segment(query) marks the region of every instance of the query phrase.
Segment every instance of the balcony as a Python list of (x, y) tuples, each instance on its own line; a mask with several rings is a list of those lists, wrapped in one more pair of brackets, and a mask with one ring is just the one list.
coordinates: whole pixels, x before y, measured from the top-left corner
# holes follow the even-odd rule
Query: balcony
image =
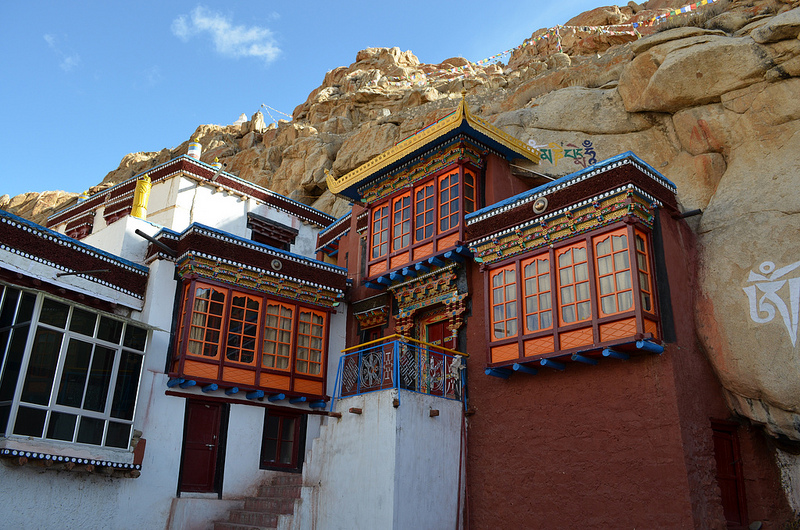
[(463, 389), (466, 366), (462, 361), (466, 354), (399, 335), (387, 337), (349, 348), (342, 351), (337, 373), (334, 399), (331, 404), (331, 410), (336, 399), (390, 389), (401, 389), (451, 400), (464, 401)]

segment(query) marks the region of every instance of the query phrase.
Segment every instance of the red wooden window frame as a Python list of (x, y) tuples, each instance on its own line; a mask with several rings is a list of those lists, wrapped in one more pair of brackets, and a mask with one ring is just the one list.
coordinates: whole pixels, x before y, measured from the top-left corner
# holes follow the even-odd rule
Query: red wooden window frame
[(635, 230), (634, 234), (635, 242), (634, 246), (638, 271), (640, 293), (642, 310), (650, 313), (654, 313), (654, 301), (651, 271), (649, 265), (650, 261), (648, 247), (648, 238), (641, 230)]
[(464, 212), (466, 214), (474, 212), (476, 207), (475, 184), (475, 176), (470, 171), (464, 171), (463, 182)]
[(386, 204), (375, 208), (372, 212), (372, 227), (371, 254), (373, 260), (387, 255), (389, 251), (389, 205)]
[[(239, 292), (233, 290), (230, 294), (230, 312), (227, 329), (226, 340), (226, 360), (248, 365), (255, 365), (258, 341), (261, 324), (261, 305), (262, 299)], [(244, 305), (238, 305), (236, 300), (241, 300)]]
[[(326, 314), (322, 312), (300, 307), (298, 311), (298, 318), (296, 338), (295, 372), (313, 376), (322, 376), (322, 360), (324, 356), (324, 346)], [(307, 369), (301, 369), (301, 363), (306, 363)], [(320, 318), (318, 322), (314, 322), (314, 317)]]
[(459, 190), (460, 184), (459, 171), (443, 175), (438, 178), (439, 198), (439, 232), (442, 233), (450, 230), (458, 226), (461, 213), (459, 205), (460, 203), (460, 194)]
[(294, 323), (295, 307), (279, 302), (268, 301), (265, 308), (264, 329), (262, 345), (262, 367), (271, 369), (288, 371), (291, 366), (292, 340), (294, 333)]
[(617, 230), (593, 237), (596, 282), (598, 298), (597, 304), (599, 313), (601, 317), (627, 312), (634, 308), (634, 290), (631, 277), (630, 250), (629, 238), (627, 228), (623, 227)]
[(543, 254), (522, 261), (521, 266), (523, 293), (524, 323), (526, 333), (533, 333), (550, 329), (553, 325), (552, 289), (551, 267), (549, 254)]
[(555, 255), (557, 272), (558, 300), (558, 316), (560, 325), (567, 325), (591, 320), (593, 315), (588, 260), (587, 244), (585, 240), (556, 250)]
[(492, 341), (516, 337), (518, 330), (518, 315), (517, 273), (515, 264), (494, 270), (490, 274), (490, 285), (491, 337)]
[(410, 246), (411, 232), (411, 194), (407, 193), (392, 200), (392, 250), (396, 251)]
[(305, 415), (282, 410), (267, 408), (265, 414), (260, 461), (260, 469), (300, 470), (302, 462), (302, 451), (304, 444)]
[(433, 237), (435, 230), (435, 182), (430, 182), (418, 187), (414, 191), (415, 197), (414, 204), (415, 234), (414, 241), (419, 242)]
[[(208, 359), (219, 359), (222, 340), (224, 333), (224, 321), (228, 290), (211, 285), (197, 282), (194, 288), (194, 293), (187, 298), (192, 301), (192, 309), (189, 316), (189, 331), (187, 339), (187, 354)], [(207, 290), (210, 296), (206, 298), (196, 296), (200, 290)], [(212, 299), (215, 292), (221, 295), (223, 299)], [(199, 346), (199, 351), (193, 351), (193, 345)], [(195, 316), (203, 317), (195, 322)], [(207, 307), (201, 308), (202, 304)]]

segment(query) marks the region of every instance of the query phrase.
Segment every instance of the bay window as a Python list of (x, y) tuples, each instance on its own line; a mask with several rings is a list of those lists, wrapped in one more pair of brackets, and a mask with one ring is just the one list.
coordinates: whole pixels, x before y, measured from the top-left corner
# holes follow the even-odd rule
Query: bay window
[(29, 292), (0, 284), (0, 436), (21, 436), (123, 449), (128, 449), (148, 332), (145, 328), (80, 306), (50, 298), (41, 293)]
[(600, 234), (596, 232), (567, 241), (562, 245), (523, 255), (512, 262), (489, 270), (487, 277), (490, 352), (489, 363), (497, 363), (560, 355), (633, 339), (648, 334), (655, 338), (658, 332), (658, 320), (655, 310), (648, 235), (637, 227), (630, 225), (617, 226)]

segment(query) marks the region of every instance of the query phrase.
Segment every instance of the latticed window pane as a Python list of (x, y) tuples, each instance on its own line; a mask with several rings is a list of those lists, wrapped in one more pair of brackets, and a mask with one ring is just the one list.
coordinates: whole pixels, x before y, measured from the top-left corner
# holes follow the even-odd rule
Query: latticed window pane
[(267, 303), (264, 331), (262, 366), (284, 370), (289, 369), (291, 346), (291, 334), (294, 314), (293, 309), (285, 305), (277, 303)]
[(214, 358), (218, 358), (222, 327), (226, 292), (211, 287), (199, 286), (195, 290), (188, 345), (188, 353), (195, 355)]
[(232, 297), (227, 340), (226, 359), (247, 364), (254, 364), (260, 311), (260, 301), (253, 297), (238, 294), (234, 294)]
[(517, 332), (517, 306), (516, 273), (514, 265), (491, 272), (492, 296), (492, 340), (501, 339), (516, 336)]
[(650, 273), (646, 236), (637, 230), (635, 236), (635, 247), (638, 270), (639, 285), (641, 296), (642, 309), (645, 311), (654, 312), (653, 295)]
[(320, 375), (322, 372), (322, 364), (323, 338), (325, 317), (323, 313), (311, 310), (300, 309), (298, 319), (298, 330), (297, 339), (298, 345), (296, 354), (297, 356), (296, 371), (312, 375)]
[(525, 319), (526, 332), (534, 332), (550, 328), (552, 324), (552, 304), (551, 299), (549, 257), (538, 257), (523, 262), (522, 267), (524, 283)]
[(440, 231), (445, 231), (458, 226), (460, 210), (459, 203), (460, 196), (459, 189), (459, 173), (455, 173), (443, 177), (439, 180), (440, 196), (440, 213), (439, 217), (440, 221)]
[(464, 213), (471, 213), (475, 211), (476, 204), (475, 197), (475, 177), (470, 173), (465, 171), (464, 176)]
[(625, 227), (614, 232), (594, 238), (595, 252), (595, 259), (597, 270), (597, 285), (600, 298), (600, 309), (601, 317), (630, 310), (633, 308), (633, 298), (628, 241)]
[(430, 183), (415, 191), (415, 203), (414, 207), (415, 215), (415, 241), (419, 242), (432, 236), (434, 231), (434, 184)]
[(411, 200), (410, 193), (406, 195), (398, 198), (393, 201), (393, 217), (392, 224), (393, 228), (392, 249), (397, 250), (407, 247), (410, 243), (411, 227)]
[(560, 319), (562, 325), (590, 319), (592, 315), (590, 297), (590, 291), (588, 277), (588, 263), (585, 243), (580, 243), (557, 252), (559, 287)]
[(389, 206), (385, 205), (374, 209), (372, 223), (372, 243), (371, 245), (372, 251), (371, 255), (373, 259), (384, 256), (388, 253), (389, 237)]

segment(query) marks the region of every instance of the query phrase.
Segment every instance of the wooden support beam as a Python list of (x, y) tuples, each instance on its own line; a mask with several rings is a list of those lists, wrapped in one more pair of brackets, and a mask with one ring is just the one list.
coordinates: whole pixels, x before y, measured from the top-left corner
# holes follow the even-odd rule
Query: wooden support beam
[(206, 393), (215, 391), (218, 389), (218, 385), (215, 383), (211, 383), (213, 384), (206, 385), (202, 387), (202, 392)]
[(591, 365), (597, 365), (598, 361), (596, 359), (590, 358), (576, 353), (571, 356), (573, 361), (576, 361)]
[(382, 286), (379, 284), (374, 282), (368, 281), (366, 283), (365, 281), (365, 286), (372, 289), (381, 289)]
[(449, 251), (444, 254), (445, 259), (457, 262), (464, 262), (464, 257), (453, 251)]
[(246, 398), (250, 400), (254, 400), (256, 399), (263, 398), (265, 394), (264, 391), (260, 390), (256, 390), (256, 391), (249, 392), (246, 394)]
[(539, 371), (535, 368), (533, 368), (523, 364), (515, 363), (512, 368), (515, 371), (532, 375), (536, 375)]
[(486, 368), (484, 374), (504, 379), (508, 379), (512, 373), (510, 370), (503, 368)]
[(313, 409), (322, 408), (324, 408), (326, 404), (324, 400), (319, 400), (309, 403), (309, 407)]
[(185, 381), (184, 379), (180, 378), (174, 378), (169, 380), (167, 384), (169, 388), (172, 388), (181, 384)]
[(281, 401), (285, 399), (286, 398), (285, 394), (281, 393), (277, 394), (275, 394), (268, 396), (268, 401), (272, 402)]
[(427, 260), (429, 264), (439, 267), (443, 267), (446, 263), (441, 259), (437, 257), (431, 257)]
[(194, 380), (186, 380), (179, 384), (180, 388), (181, 388), (185, 389), (196, 385), (198, 383)]
[(540, 365), (546, 367), (561, 371), (565, 371), (565, 364), (560, 362), (554, 361), (550, 359), (543, 359), (540, 361)]
[(402, 273), (405, 278), (413, 278), (417, 276), (417, 271), (413, 268), (407, 267), (402, 268)]
[(358, 414), (358, 415), (362, 414), (363, 411), (362, 408), (352, 407), (350, 408), (349, 409), (349, 413), (354, 414)]
[(430, 409), (429, 414), (430, 417), (438, 417), (440, 413), (441, 412), (437, 409)]
[(430, 271), (430, 267), (429, 267), (423, 263), (425, 262), (420, 262), (415, 265), (415, 269), (423, 273), (426, 273)]
[(389, 278), (392, 282), (396, 281), (400, 281), (404, 279), (402, 272), (398, 271), (394, 271), (389, 274)]
[(609, 357), (622, 360), (629, 360), (629, 355), (625, 353), (614, 350), (610, 348), (603, 349), (602, 355), (605, 357)]
[(338, 412), (334, 412), (332, 411), (327, 413), (329, 417), (340, 418), (342, 417), (342, 414)]
[(239, 388), (237, 387), (233, 387), (226, 389), (225, 392), (226, 395), (233, 395), (239, 392)]
[(302, 403), (306, 401), (307, 399), (307, 397), (303, 396), (301, 397), (294, 397), (289, 399), (289, 401), (291, 404)]
[(388, 276), (382, 276), (378, 278), (377, 277), (376, 282), (382, 285), (390, 285), (391, 281)]
[(641, 340), (636, 342), (636, 348), (651, 353), (659, 354), (659, 355), (663, 353), (664, 347), (649, 341)]

